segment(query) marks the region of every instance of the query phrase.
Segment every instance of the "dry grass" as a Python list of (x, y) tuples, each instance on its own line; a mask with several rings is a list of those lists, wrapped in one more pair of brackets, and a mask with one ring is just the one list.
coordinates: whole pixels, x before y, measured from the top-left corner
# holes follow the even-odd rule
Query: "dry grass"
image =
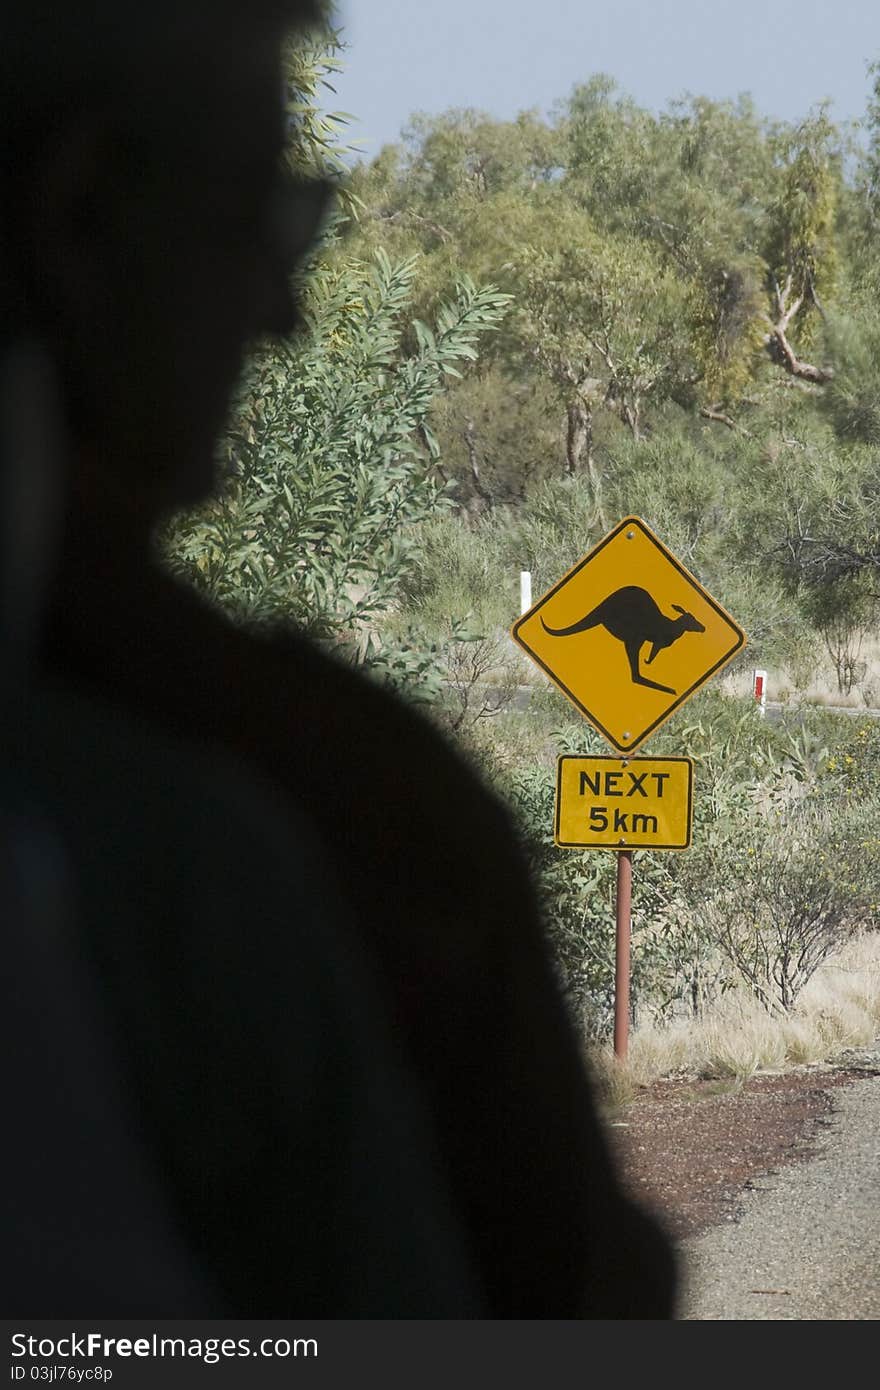
[(749, 993), (736, 991), (727, 994), (699, 1020), (680, 1020), (666, 1027), (647, 1025), (633, 1031), (625, 1064), (616, 1061), (609, 1046), (597, 1049), (590, 1060), (603, 1094), (611, 1105), (623, 1104), (640, 1087), (666, 1076), (688, 1074), (708, 1078), (744, 1079), (760, 1071), (774, 1071), (833, 1060), (846, 1047), (869, 1047), (880, 1034), (880, 933), (863, 933), (822, 965), (802, 992), (794, 1011), (788, 1015), (769, 1015)]
[[(863, 676), (848, 695), (839, 691), (834, 667), (829, 657), (823, 652), (817, 655), (817, 661), (811, 679), (798, 678), (794, 673), (781, 669), (768, 669), (767, 688), (767, 699), (772, 702), (826, 706), (856, 710), (880, 706), (880, 642), (872, 638), (865, 638), (858, 657), (865, 667)], [(722, 689), (736, 696), (747, 696), (752, 694), (752, 670), (746, 669), (722, 678)]]

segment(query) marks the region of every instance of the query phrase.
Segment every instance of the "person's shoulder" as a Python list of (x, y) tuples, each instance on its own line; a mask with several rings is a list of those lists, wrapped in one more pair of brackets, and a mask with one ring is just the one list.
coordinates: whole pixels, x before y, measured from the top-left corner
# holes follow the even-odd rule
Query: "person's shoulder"
[(372, 782), (387, 804), (396, 795), (412, 805), (441, 807), (445, 816), (454, 804), (458, 825), (479, 818), (484, 832), (513, 833), (510, 812), (482, 770), (428, 710), (383, 684), (378, 678), (304, 636), (291, 634), (266, 639), (279, 668), (288, 671), (290, 681), (307, 696), (315, 715), (310, 727), (319, 738), (324, 730), (324, 747), (331, 743), (339, 755), (344, 749), (352, 773), (360, 783)]
[(534, 908), (526, 858), (512, 813), (491, 783), (430, 717), (300, 631), (256, 629), (237, 623), (188, 589), (167, 585), (162, 605), (150, 604), (156, 645), (163, 651), (163, 666), (175, 673), (153, 696), (169, 721), (206, 741), (232, 748), (310, 816), (336, 864), (343, 858), (350, 874), (356, 872), (361, 900), (385, 891), (392, 882), (398, 904), (405, 893), (425, 911), (444, 903), (447, 920), (468, 900), (472, 917), (478, 912), (488, 921), (500, 915), (484, 905), (487, 897), (519, 902), (519, 915), (533, 922)]
[(482, 1306), (418, 1084), (393, 1037), (384, 991), (355, 931), (338, 872), (310, 821), (237, 756), (193, 744), (144, 717), (57, 680), (35, 688), (13, 770), (25, 807), (40, 812), (69, 870), (72, 945), (94, 976), (139, 1119), (204, 1254), (234, 1308), (282, 1310), (299, 1296), (324, 1316), (473, 1316)]
[(291, 739), (300, 739), (328, 761), (346, 760), (353, 780), (377, 779), (377, 789), (430, 787), (436, 799), (455, 795), (479, 807), (483, 815), (507, 823), (510, 816), (500, 797), (477, 768), (430, 715), (328, 646), (293, 628), (260, 629), (238, 624), (193, 594), (180, 592), (178, 597), (200, 629), (200, 641), (211, 635), (225, 668), (246, 691), (239, 703), (242, 713), (268, 734), (272, 728), (283, 727)]

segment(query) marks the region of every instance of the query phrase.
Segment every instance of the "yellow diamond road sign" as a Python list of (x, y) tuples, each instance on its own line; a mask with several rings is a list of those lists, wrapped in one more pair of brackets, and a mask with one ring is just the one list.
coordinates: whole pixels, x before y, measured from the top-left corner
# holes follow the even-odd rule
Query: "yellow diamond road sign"
[(513, 625), (512, 636), (614, 748), (630, 753), (744, 646), (746, 634), (638, 517), (626, 517)]
[(563, 755), (558, 759), (554, 839), (559, 847), (668, 850), (689, 848), (691, 840), (693, 788), (693, 762), (685, 757), (637, 758), (633, 759), (598, 756)]

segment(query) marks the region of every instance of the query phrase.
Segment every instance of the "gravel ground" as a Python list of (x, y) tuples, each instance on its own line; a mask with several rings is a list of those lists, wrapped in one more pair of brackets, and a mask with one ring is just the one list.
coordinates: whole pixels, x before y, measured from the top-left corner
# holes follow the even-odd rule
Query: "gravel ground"
[(680, 1243), (684, 1266), (684, 1285), (678, 1318), (688, 1320), (870, 1320), (880, 1318), (880, 1077), (875, 1075), (833, 1088), (831, 1112), (809, 1139), (813, 1157), (751, 1182), (739, 1195), (737, 1217)]

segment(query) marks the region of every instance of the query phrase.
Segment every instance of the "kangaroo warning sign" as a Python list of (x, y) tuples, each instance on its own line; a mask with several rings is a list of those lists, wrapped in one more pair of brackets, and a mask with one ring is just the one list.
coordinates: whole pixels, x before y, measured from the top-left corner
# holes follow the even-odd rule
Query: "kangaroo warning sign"
[(558, 847), (587, 848), (672, 850), (689, 848), (691, 840), (693, 788), (693, 762), (687, 757), (676, 757), (623, 759), (605, 756), (563, 755), (558, 759), (554, 838)]
[(638, 517), (625, 518), (514, 624), (511, 635), (613, 747), (630, 753), (738, 652), (746, 642), (745, 633)]

